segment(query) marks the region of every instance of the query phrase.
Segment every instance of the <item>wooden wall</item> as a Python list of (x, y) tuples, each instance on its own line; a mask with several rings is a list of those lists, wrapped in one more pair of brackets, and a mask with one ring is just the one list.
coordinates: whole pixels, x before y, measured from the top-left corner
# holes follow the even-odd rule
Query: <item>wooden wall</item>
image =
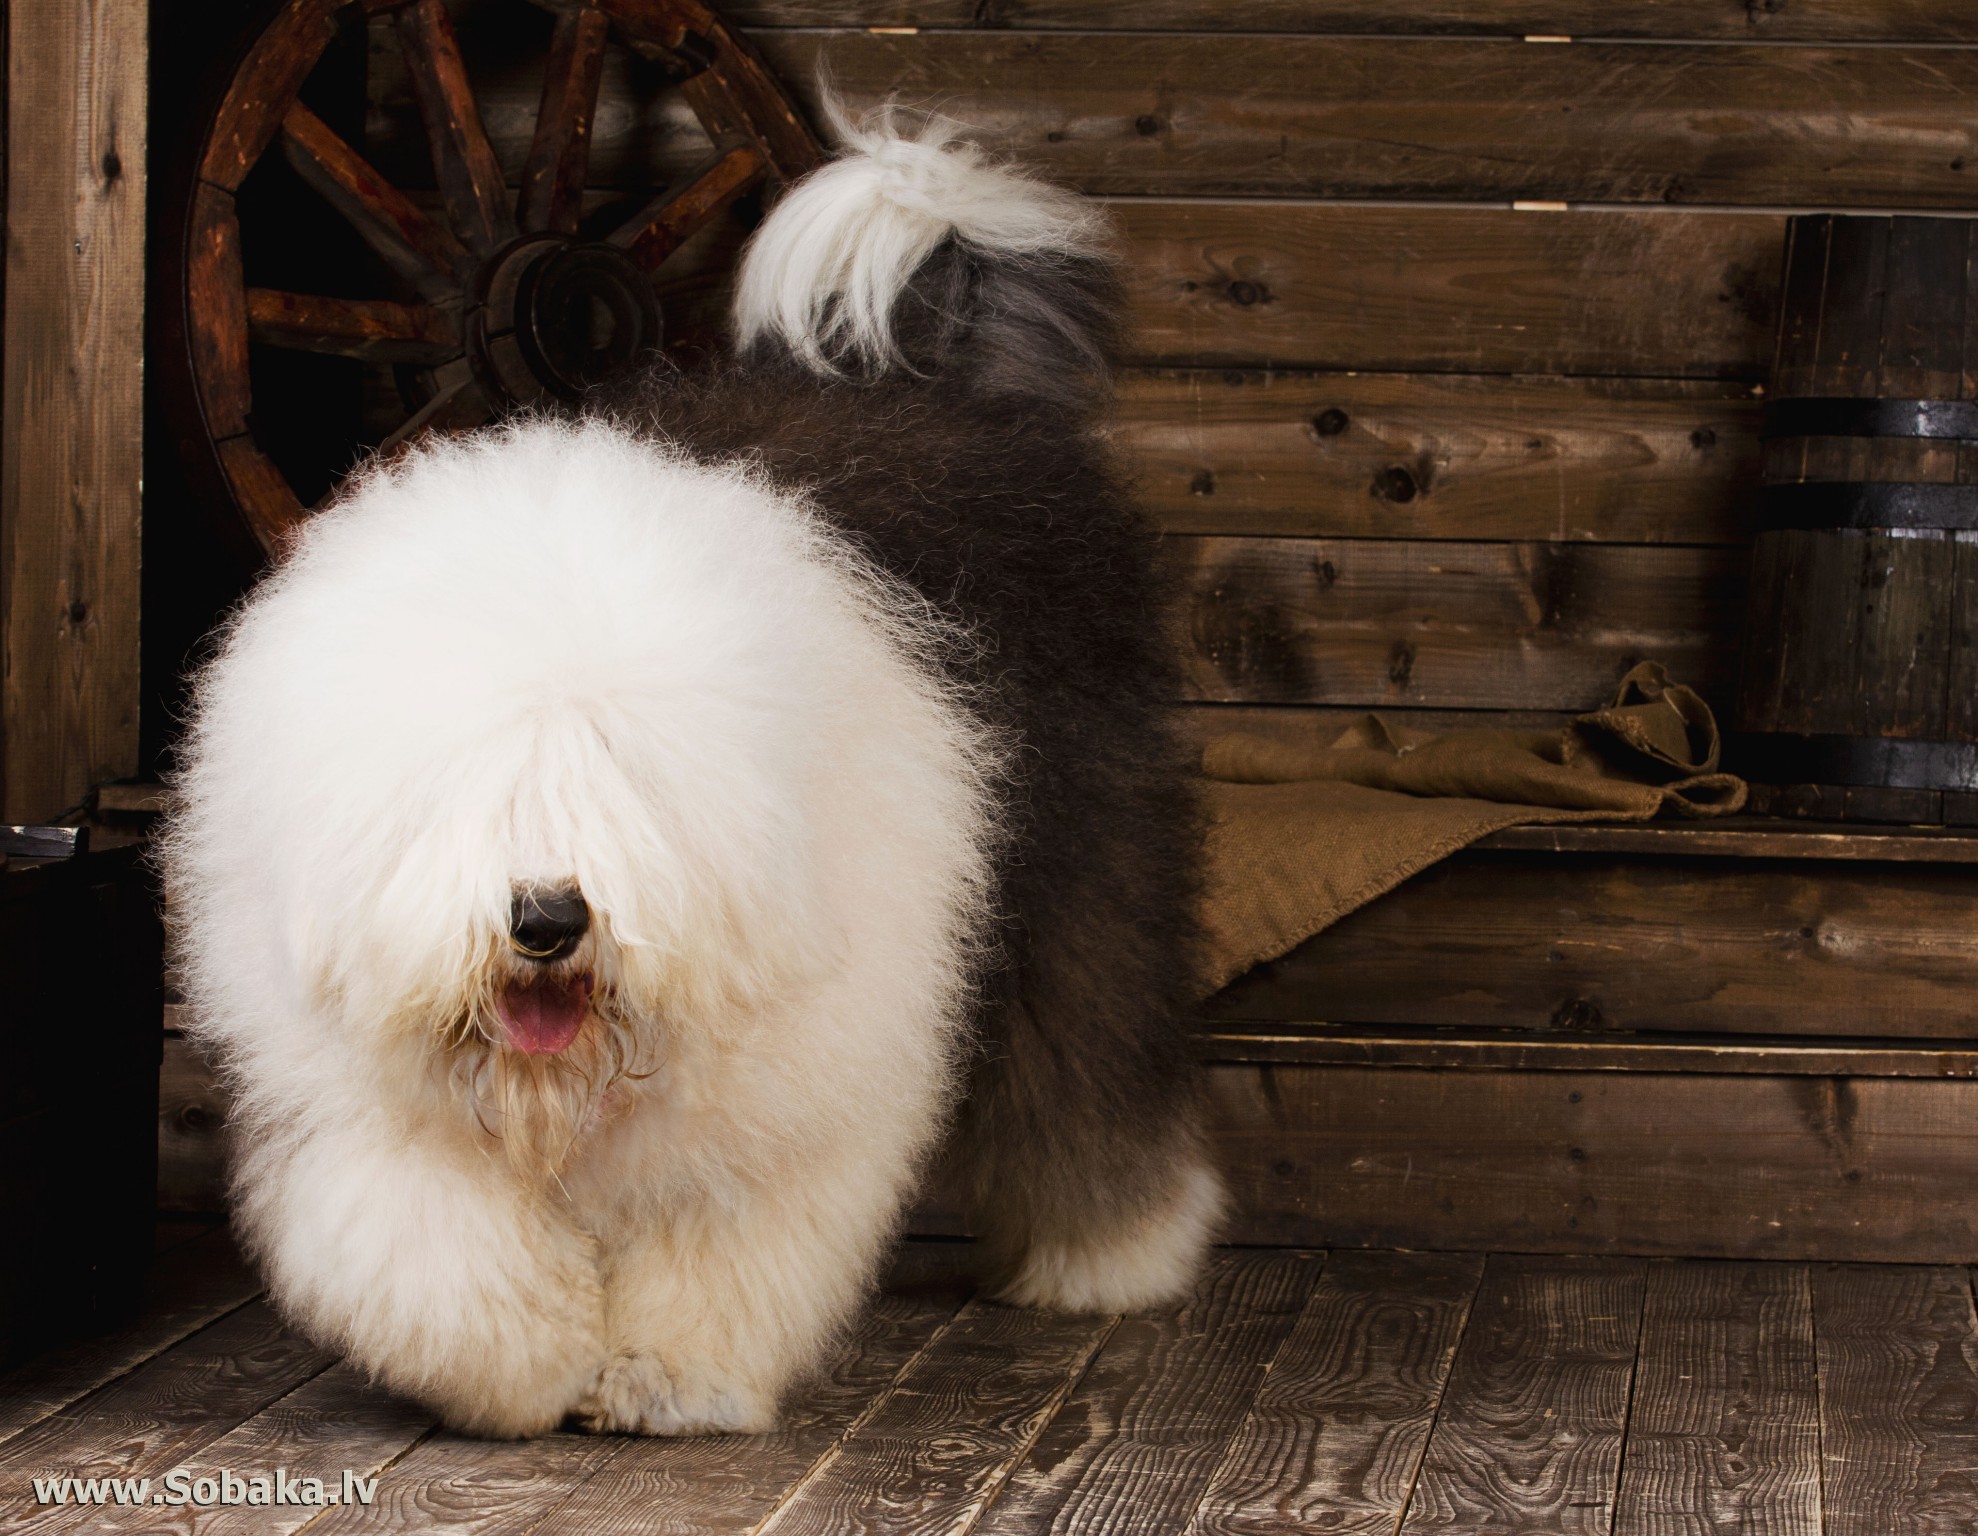
[(147, 10), (135, 0), (12, 0), (6, 11), (6, 230), (0, 448), (0, 821), (43, 821), (79, 803), (93, 783), (134, 773), (138, 766), (140, 512)]
[(1636, 660), (1659, 658), (1724, 704), (1735, 673), (1761, 389), (1769, 367), (1786, 212), (1811, 207), (1978, 212), (1978, 7), (1954, 0), (1668, 0), (1663, 3), (1269, 0), (1237, 6), (1194, 0), (740, 0), (729, 8), (806, 103), (822, 70), (854, 107), (891, 97), (939, 106), (1025, 162), (1110, 202), (1131, 271), (1136, 372), (1126, 381), (1119, 434), (1191, 572), (1194, 700), (1275, 707), (1262, 721), (1298, 730), (1312, 708), (1557, 712), (1601, 703)]
[[(1261, 723), (1295, 731), (1346, 709), (1548, 714), (1601, 704), (1635, 661), (1656, 658), (1727, 706), (1735, 677), (1763, 385), (1771, 362), (1786, 215), (1814, 207), (1978, 213), (1978, 10), (1961, 0), (1422, 0), (1263, 0), (1238, 6), (1199, 0), (737, 0), (726, 7), (815, 117), (821, 75), (857, 110), (890, 98), (945, 110), (998, 149), (1109, 204), (1126, 257), (1134, 325), (1117, 434), (1191, 577), (1192, 699), (1201, 704), (1274, 707)], [(596, 199), (692, 168), (706, 149), (690, 121), (622, 63), (608, 63), (590, 165)], [(471, 59), (493, 146), (514, 178), (527, 151), (539, 75), (519, 2), (462, 0), (461, 10), (508, 39)], [(391, 48), (373, 48), (371, 154), (402, 185), (429, 179), (417, 114)], [(711, 311), (740, 230), (709, 238), (663, 285), (674, 312)]]

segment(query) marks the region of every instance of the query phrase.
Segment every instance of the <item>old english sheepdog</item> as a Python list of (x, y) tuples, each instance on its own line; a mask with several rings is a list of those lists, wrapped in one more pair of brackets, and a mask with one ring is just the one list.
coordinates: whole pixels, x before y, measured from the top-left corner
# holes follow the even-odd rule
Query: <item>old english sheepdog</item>
[(850, 150), (791, 190), (754, 237), (738, 283), (735, 360), (695, 376), (659, 370), (560, 419), (540, 414), (375, 465), (317, 517), (235, 617), (199, 686), (162, 859), (190, 1016), (235, 1091), (233, 1192), (238, 1220), (287, 1316), (460, 1429), (507, 1437), (578, 1425), (653, 1434), (759, 1430), (850, 1321), (919, 1183), (943, 1149), (1002, 1298), (1019, 1305), (1118, 1311), (1174, 1301), (1186, 1289), (1219, 1213), (1181, 1021), (1191, 998), (1199, 820), (1167, 709), (1178, 691), (1155, 543), (1096, 441), (1117, 288), (1091, 208), (934, 127), (877, 119), (843, 131)]

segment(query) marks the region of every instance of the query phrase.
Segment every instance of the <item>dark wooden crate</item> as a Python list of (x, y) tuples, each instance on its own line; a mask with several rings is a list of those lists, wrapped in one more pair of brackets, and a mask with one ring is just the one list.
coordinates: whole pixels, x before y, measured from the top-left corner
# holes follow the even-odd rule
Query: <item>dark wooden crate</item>
[(150, 1253), (156, 1181), (161, 935), (151, 888), (137, 849), (119, 849), (58, 861), (13, 861), (0, 870), (0, 1057), (8, 1063), (0, 1081), (0, 1228), (9, 1234), (0, 1268), (0, 1362), (23, 1357), (62, 1339), (112, 1325), (135, 1307)]

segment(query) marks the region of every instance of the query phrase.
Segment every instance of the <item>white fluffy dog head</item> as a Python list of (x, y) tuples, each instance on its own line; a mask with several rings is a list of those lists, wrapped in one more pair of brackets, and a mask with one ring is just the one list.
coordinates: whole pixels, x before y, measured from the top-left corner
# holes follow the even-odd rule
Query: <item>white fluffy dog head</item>
[[(532, 422), (423, 450), (364, 477), (337, 507), (313, 519), (287, 563), (247, 603), (202, 681), (165, 854), (181, 967), (205, 1037), (243, 1064), (264, 1127), (331, 1075), (420, 1114), (447, 1099), (523, 1164), (551, 1173), (620, 1081), (644, 1079), (689, 1045), (717, 1046), (834, 962), (833, 932), (866, 877), (840, 853), (890, 813), (948, 840), (923, 896), (948, 914), (946, 939), (964, 949), (984, 888), (987, 746), (940, 682), (938, 629), (803, 508), (743, 470), (700, 467), (609, 425)], [(517, 893), (575, 887), (591, 913), (590, 928), (572, 954), (544, 963), (509, 943)]]

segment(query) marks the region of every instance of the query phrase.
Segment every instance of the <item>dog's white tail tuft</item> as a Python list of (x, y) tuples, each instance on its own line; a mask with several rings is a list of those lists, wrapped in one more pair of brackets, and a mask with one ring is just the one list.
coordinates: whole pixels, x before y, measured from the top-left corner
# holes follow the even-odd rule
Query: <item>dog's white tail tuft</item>
[(744, 351), (763, 341), (779, 343), (820, 373), (850, 363), (872, 373), (904, 362), (895, 327), (896, 308), (917, 272), (950, 239), (983, 267), (1043, 271), (1103, 263), (1107, 244), (1106, 223), (1090, 204), (1071, 193), (994, 162), (980, 148), (959, 138), (960, 125), (938, 117), (913, 121), (890, 105), (855, 123), (827, 92), (823, 111), (847, 152), (792, 188), (757, 232), (743, 261), (734, 315), (737, 338)]

